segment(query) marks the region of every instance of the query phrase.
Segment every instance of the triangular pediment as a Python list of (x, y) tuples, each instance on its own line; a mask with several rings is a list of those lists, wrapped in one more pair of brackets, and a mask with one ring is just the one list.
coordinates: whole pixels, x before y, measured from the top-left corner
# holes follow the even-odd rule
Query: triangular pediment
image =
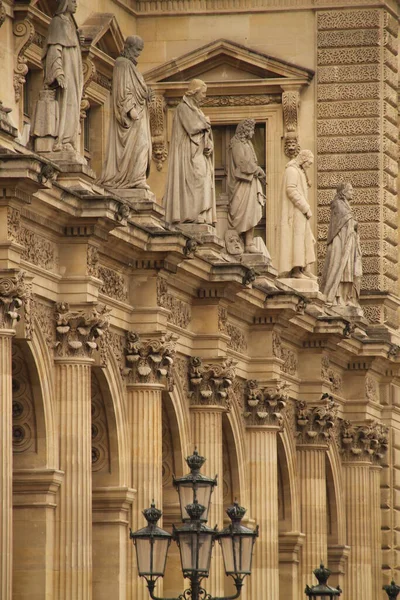
[(120, 54), (123, 47), (123, 37), (115, 17), (112, 13), (92, 13), (79, 28), (81, 34), (84, 38), (83, 45), (87, 47), (96, 48), (111, 58), (116, 59)]
[(169, 84), (186, 81), (196, 78), (202, 79), (206, 82), (228, 82), (248, 80), (281, 80), (290, 83), (306, 84), (310, 82), (314, 75), (313, 71), (271, 56), (237, 43), (228, 40), (220, 39), (165, 63), (145, 73), (145, 80), (150, 83)]

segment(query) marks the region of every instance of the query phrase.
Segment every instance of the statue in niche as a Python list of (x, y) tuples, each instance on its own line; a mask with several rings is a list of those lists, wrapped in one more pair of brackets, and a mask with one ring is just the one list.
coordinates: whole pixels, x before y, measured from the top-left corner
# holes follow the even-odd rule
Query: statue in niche
[(78, 151), (78, 138), (80, 131), (80, 108), (83, 89), (83, 74), (79, 35), (77, 25), (73, 15), (77, 8), (77, 0), (60, 0), (55, 14), (50, 23), (44, 46), (42, 59), (44, 71), (44, 89), (40, 94), (36, 110), (33, 128), (33, 136), (40, 138), (46, 138), (51, 141), (51, 147), (47, 147), (46, 151)]
[(210, 121), (199, 108), (206, 97), (207, 85), (201, 80), (195, 79), (190, 82), (187, 91), (175, 112), (170, 147), (168, 173), (164, 203), (167, 222), (171, 224), (190, 223), (216, 225), (216, 209), (214, 179), (213, 140)]
[(111, 101), (112, 109), (106, 159), (103, 168), (99, 183), (104, 186), (119, 189), (149, 189), (146, 179), (149, 173), (152, 148), (148, 105), (151, 98), (152, 92), (147, 86), (142, 75), (137, 69), (137, 59), (144, 48), (144, 41), (138, 36), (128, 36), (125, 41), (123, 50), (120, 56), (116, 59), (113, 72), (112, 95)]
[(284, 174), (281, 198), (279, 275), (294, 278), (302, 278), (317, 279), (308, 268), (316, 261), (314, 248), (315, 240), (310, 225), (312, 214), (308, 199), (308, 187), (310, 186), (306, 171), (313, 163), (314, 157), (310, 150), (301, 150), (297, 157), (287, 163)]
[(287, 157), (291, 160), (295, 158), (300, 152), (300, 147), (296, 133), (292, 132), (288, 132), (285, 136), (284, 141), (284, 152)]
[(353, 196), (353, 188), (350, 182), (339, 184), (335, 196), (330, 205), (331, 215), (327, 239), (327, 252), (321, 282), (321, 292), (326, 295), (328, 304), (336, 306), (359, 306), (360, 283), (362, 274), (362, 259), (358, 229), (358, 224), (352, 213), (350, 202)]
[(229, 199), (229, 207), (228, 218), (230, 226), (240, 234), (244, 234), (245, 253), (257, 253), (258, 249), (254, 242), (254, 229), (262, 217), (262, 210), (265, 204), (266, 198), (263, 192), (262, 182), (266, 184), (266, 174), (258, 164), (256, 154), (251, 140), (254, 135), (255, 123), (254, 119), (246, 119), (238, 124), (235, 134), (231, 140), (228, 152), (228, 176), (227, 183)]

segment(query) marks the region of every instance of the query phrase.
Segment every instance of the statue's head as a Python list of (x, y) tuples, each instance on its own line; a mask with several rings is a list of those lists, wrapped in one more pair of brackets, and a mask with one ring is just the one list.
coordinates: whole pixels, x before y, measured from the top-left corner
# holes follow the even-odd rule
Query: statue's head
[(141, 53), (144, 47), (143, 39), (140, 36), (135, 35), (129, 36), (125, 39), (124, 45), (124, 49), (120, 55), (131, 60), (136, 60)]
[(301, 150), (295, 159), (298, 165), (303, 167), (303, 169), (307, 169), (312, 166), (312, 165), (314, 161), (314, 156), (312, 152), (310, 150), (304, 149), (305, 150)]
[(244, 247), (242, 242), (238, 233), (235, 229), (228, 229), (225, 234), (225, 242), (227, 253), (233, 255), (241, 255), (244, 251)]
[(66, 13), (70, 13), (73, 14), (76, 12), (77, 8), (77, 0), (59, 0), (57, 3), (57, 8), (55, 14), (58, 15)]
[(352, 184), (349, 182), (342, 182), (338, 184), (336, 191), (336, 196), (347, 200), (351, 200), (353, 196), (353, 192), (354, 192)]
[(236, 135), (238, 138), (243, 139), (249, 139), (253, 137), (255, 128), (256, 121), (253, 119), (246, 119), (242, 121), (237, 125), (235, 136)]
[(206, 97), (207, 86), (205, 82), (199, 79), (194, 79), (189, 82), (188, 88), (186, 92), (186, 96), (191, 97), (197, 105), (202, 104)]
[(284, 142), (284, 152), (286, 156), (290, 159), (295, 158), (299, 154), (300, 150), (300, 146), (297, 137), (295, 133), (290, 132), (286, 134)]

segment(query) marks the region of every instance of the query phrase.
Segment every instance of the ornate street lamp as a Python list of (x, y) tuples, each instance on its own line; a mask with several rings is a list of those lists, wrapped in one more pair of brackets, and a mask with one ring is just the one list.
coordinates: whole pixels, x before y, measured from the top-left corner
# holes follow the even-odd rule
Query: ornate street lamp
[[(167, 600), (198, 600), (202, 598), (209, 600), (233, 600), (239, 597), (245, 576), (251, 574), (251, 566), (254, 543), (258, 533), (258, 527), (254, 531), (242, 525), (241, 521), (246, 511), (236, 503), (226, 511), (232, 523), (220, 532), (216, 529), (211, 529), (206, 524), (211, 494), (218, 481), (201, 475), (199, 471), (205, 460), (196, 452), (186, 460), (191, 470), (190, 474), (178, 479), (174, 478), (174, 484), (179, 494), (183, 524), (179, 527), (173, 527), (173, 536), (159, 528), (156, 524), (162, 514), (152, 503), (151, 508), (142, 512), (148, 522), (148, 526), (134, 533), (130, 531), (130, 536), (136, 548), (139, 575), (146, 579), (150, 597), (154, 600), (166, 600), (155, 596), (154, 591), (157, 579), (164, 576), (166, 559), (171, 538), (177, 542), (180, 553), (183, 576), (190, 580), (190, 587), (175, 599), (171, 598)], [(202, 579), (208, 578), (212, 549), (217, 538), (222, 548), (226, 574), (233, 578), (237, 590), (234, 595), (223, 598), (214, 599), (200, 586)]]
[(316, 577), (318, 581), (318, 585), (310, 587), (306, 584), (305, 592), (306, 596), (310, 598), (314, 598), (322, 600), (328, 600), (337, 596), (341, 595), (342, 591), (340, 587), (334, 588), (330, 587), (327, 583), (329, 577), (332, 571), (324, 567), (323, 563), (321, 563), (319, 568), (315, 569), (313, 572)]
[(387, 597), (388, 595), (389, 600), (396, 600), (400, 592), (400, 586), (396, 585), (396, 583), (392, 580), (390, 585), (387, 585), (383, 586), (383, 590), (386, 591)]

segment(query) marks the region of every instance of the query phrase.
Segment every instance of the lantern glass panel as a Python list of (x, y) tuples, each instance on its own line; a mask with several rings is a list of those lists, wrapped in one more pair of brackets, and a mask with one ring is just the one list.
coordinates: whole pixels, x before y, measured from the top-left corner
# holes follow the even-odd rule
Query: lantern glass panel
[(185, 572), (194, 572), (198, 571), (208, 574), (210, 563), (212, 549), (213, 537), (212, 533), (205, 533), (194, 531), (182, 533), (179, 534), (179, 544), (181, 557), (182, 569)]
[(138, 568), (140, 576), (164, 576), (165, 567), (170, 539), (144, 538), (136, 538), (135, 543), (137, 555)]
[(228, 536), (220, 538), (224, 561), (225, 569), (227, 575), (234, 574), (251, 574), (252, 553), (254, 541), (254, 536), (238, 535), (233, 534), (233, 537)]
[(206, 509), (202, 515), (201, 520), (207, 522), (211, 495), (213, 487), (210, 483), (192, 482), (178, 484), (178, 487), (182, 520), (184, 521), (191, 520), (186, 510), (186, 506), (193, 503), (196, 498), (199, 504), (203, 505)]

